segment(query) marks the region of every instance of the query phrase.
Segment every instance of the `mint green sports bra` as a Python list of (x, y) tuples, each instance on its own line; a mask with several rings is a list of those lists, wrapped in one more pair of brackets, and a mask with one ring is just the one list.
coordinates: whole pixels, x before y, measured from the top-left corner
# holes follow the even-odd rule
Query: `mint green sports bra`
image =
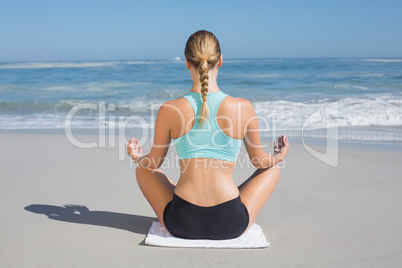
[(192, 92), (187, 93), (184, 97), (188, 100), (192, 107), (197, 120), (195, 120), (193, 128), (186, 134), (176, 139), (173, 139), (180, 159), (201, 158), (211, 158), (231, 161), (235, 161), (240, 151), (242, 140), (233, 138), (225, 134), (218, 125), (216, 116), (219, 105), (227, 95), (221, 91), (210, 93), (207, 94), (207, 101), (210, 111), (209, 120), (205, 120), (202, 127), (200, 125), (198, 120), (202, 103), (202, 98), (200, 93)]

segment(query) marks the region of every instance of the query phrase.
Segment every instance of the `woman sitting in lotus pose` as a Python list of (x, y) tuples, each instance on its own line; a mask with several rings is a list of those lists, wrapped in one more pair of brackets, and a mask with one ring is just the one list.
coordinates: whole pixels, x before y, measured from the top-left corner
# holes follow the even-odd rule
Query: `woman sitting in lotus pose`
[[(260, 142), (257, 117), (251, 102), (246, 99), (232, 97), (221, 91), (217, 84), (218, 71), (222, 64), (222, 56), (218, 39), (209, 31), (198, 31), (189, 37), (185, 49), (186, 66), (190, 72), (193, 83), (191, 90), (181, 98), (165, 102), (159, 110), (156, 118), (154, 143), (149, 154), (142, 156), (142, 148), (134, 138), (130, 140), (127, 149), (133, 161), (137, 163), (136, 176), (140, 188), (155, 212), (161, 224), (174, 236), (190, 239), (230, 239), (242, 236), (254, 222), (258, 214), (274, 190), (280, 177), (280, 169), (276, 164), (284, 159), (289, 149), (289, 143), (287, 137), (283, 135), (274, 142), (274, 155), (264, 153)], [(233, 170), (243, 140), (249, 157), (256, 170), (244, 183), (237, 187), (233, 180)], [(159, 169), (168, 151), (172, 138), (179, 156), (181, 172), (177, 185)]]

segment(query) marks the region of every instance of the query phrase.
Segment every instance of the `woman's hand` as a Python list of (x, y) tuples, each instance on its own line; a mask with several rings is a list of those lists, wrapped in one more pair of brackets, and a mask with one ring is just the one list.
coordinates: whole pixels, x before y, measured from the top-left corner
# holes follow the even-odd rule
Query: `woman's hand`
[(281, 155), (284, 159), (289, 150), (289, 142), (286, 136), (285, 135), (281, 135), (281, 137), (279, 137), (277, 143), (275, 140), (274, 143), (274, 155), (276, 155), (281, 154)]
[(135, 138), (132, 138), (129, 142), (127, 146), (127, 152), (130, 157), (131, 157), (134, 162), (138, 164), (138, 161), (139, 159), (142, 155), (142, 146), (138, 146), (139, 142), (138, 140), (135, 140)]

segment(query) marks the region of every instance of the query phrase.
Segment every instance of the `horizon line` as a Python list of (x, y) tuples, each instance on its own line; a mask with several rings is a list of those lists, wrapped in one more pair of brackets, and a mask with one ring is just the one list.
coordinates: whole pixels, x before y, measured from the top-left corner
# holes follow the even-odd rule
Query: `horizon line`
[[(171, 58), (139, 59), (83, 59), (77, 60), (71, 59), (61, 60), (63, 59), (57, 60), (32, 60), (22, 61), (18, 60), (12, 61), (4, 61), (0, 60), (0, 64), (19, 63), (42, 63), (47, 62), (45, 63), (58, 62), (119, 62), (142, 61), (184, 61), (184, 58), (178, 56)], [(260, 60), (283, 59), (402, 59), (402, 56), (392, 56), (394, 57), (385, 56), (379, 57), (381, 56), (339, 56), (341, 57), (333, 56), (324, 56), (326, 57), (317, 56), (307, 57), (302, 56), (298, 57), (263, 57), (259, 58), (253, 57), (246, 57), (226, 58), (222, 61), (229, 60)]]

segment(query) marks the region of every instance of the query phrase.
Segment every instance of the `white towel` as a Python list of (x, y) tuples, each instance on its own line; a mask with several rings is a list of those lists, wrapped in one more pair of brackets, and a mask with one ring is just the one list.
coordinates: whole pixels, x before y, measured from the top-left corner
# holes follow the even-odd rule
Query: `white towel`
[(145, 244), (154, 246), (169, 247), (197, 248), (264, 248), (269, 247), (270, 243), (267, 241), (265, 236), (260, 226), (254, 223), (246, 233), (239, 237), (234, 239), (220, 240), (211, 240), (207, 239), (203, 240), (199, 239), (186, 239), (175, 237), (168, 233), (166, 229), (158, 222), (154, 221), (145, 240)]

